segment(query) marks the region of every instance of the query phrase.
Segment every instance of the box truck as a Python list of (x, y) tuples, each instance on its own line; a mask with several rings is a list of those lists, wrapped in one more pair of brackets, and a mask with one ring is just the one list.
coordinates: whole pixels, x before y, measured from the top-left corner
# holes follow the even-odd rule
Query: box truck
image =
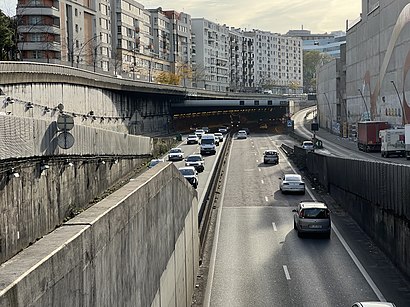
[(358, 135), (357, 139), (358, 145), (358, 149), (367, 152), (372, 151), (381, 152), (381, 141), (379, 136), (379, 132), (386, 129), (390, 128), (389, 122), (381, 121), (364, 121), (357, 123), (357, 131)]
[(410, 160), (410, 124), (406, 124), (405, 127), (405, 155), (407, 160)]
[(381, 157), (388, 157), (392, 155), (400, 156), (404, 157), (405, 153), (405, 129), (388, 129), (384, 130), (380, 130), (379, 134), (381, 141)]

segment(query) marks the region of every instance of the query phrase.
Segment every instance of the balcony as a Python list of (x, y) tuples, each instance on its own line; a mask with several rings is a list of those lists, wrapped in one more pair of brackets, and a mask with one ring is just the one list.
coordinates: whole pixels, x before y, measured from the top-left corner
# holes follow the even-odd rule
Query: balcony
[(16, 12), (17, 16), (49, 16), (60, 17), (60, 12), (58, 8), (50, 6), (37, 6), (33, 7), (27, 6), (18, 6)]
[(30, 50), (35, 51), (33, 50), (46, 51), (57, 51), (57, 52), (61, 51), (61, 44), (58, 42), (19, 42), (18, 45), (19, 50)]

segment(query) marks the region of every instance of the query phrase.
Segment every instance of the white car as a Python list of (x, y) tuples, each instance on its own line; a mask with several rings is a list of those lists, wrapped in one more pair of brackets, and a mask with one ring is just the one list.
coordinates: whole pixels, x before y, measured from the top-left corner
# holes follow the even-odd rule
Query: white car
[(228, 131), (226, 127), (220, 127), (219, 129), (218, 127), (218, 132), (221, 133), (226, 134)]
[(314, 145), (312, 141), (303, 141), (302, 146), (302, 148), (308, 151), (313, 151), (314, 149)]
[(303, 180), (302, 179), (301, 175), (297, 174), (285, 174), (283, 178), (278, 178), (281, 179), (280, 185), (280, 189), (282, 193), (291, 192), (296, 192), (300, 193), (305, 194), (305, 184)]
[(247, 139), (247, 134), (245, 130), (239, 130), (237, 134), (237, 139)]
[(216, 132), (218, 133), (214, 133), (215, 138), (219, 139), (219, 142), (223, 142), (223, 134), (220, 132)]
[(354, 303), (352, 307), (394, 307), (397, 306), (393, 303), (386, 302), (374, 301), (368, 301), (366, 302), (360, 302)]
[(201, 154), (190, 154), (185, 160), (185, 166), (193, 166), (198, 172), (202, 172), (204, 169), (204, 164), (205, 162)]
[(186, 178), (195, 189), (198, 187), (198, 174), (195, 168), (196, 167), (190, 166), (186, 167), (182, 167), (178, 169), (182, 175)]
[(181, 148), (173, 148), (169, 151), (168, 156), (168, 160), (171, 161), (180, 161), (184, 159), (184, 153)]
[(198, 136), (195, 134), (190, 134), (192, 135), (188, 135), (186, 142), (187, 140), (187, 144), (198, 144), (199, 140)]
[(205, 131), (201, 129), (197, 129), (196, 131), (195, 129), (195, 136), (196, 134), (198, 138), (200, 139), (203, 137), (201, 136), (205, 134)]

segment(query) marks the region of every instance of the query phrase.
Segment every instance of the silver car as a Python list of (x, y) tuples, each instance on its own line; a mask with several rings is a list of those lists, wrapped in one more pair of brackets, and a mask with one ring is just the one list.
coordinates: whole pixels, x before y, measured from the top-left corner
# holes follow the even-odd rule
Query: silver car
[(280, 185), (280, 189), (282, 193), (291, 192), (295, 192), (305, 194), (305, 184), (303, 180), (302, 179), (301, 175), (297, 174), (285, 174), (283, 178), (278, 178), (281, 179)]
[(330, 238), (331, 232), (331, 226), (330, 211), (327, 206), (322, 202), (308, 201), (304, 201), (299, 203), (298, 208), (291, 211), (294, 212), (294, 228), (297, 232), (300, 238), (304, 233), (322, 233), (326, 235), (326, 238)]
[(365, 302), (358, 302), (353, 304), (352, 307), (393, 307), (397, 306), (393, 303), (385, 302), (381, 302), (375, 301), (377, 302), (372, 301), (369, 301)]
[(239, 130), (237, 134), (237, 139), (245, 139), (247, 138), (247, 134), (245, 130)]
[(205, 171), (204, 170), (204, 164), (205, 162), (201, 154), (190, 154), (185, 160), (185, 166), (192, 166), (199, 172)]

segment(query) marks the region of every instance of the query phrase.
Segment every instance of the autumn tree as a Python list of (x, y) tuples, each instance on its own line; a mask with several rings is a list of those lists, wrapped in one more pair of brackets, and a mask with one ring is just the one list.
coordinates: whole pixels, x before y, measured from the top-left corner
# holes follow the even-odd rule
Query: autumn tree
[(157, 82), (164, 84), (175, 85), (179, 85), (181, 80), (181, 76), (177, 74), (175, 74), (171, 72), (167, 72), (163, 71), (163, 72), (158, 73), (155, 78)]
[(305, 93), (314, 92), (316, 88), (316, 69), (321, 66), (331, 61), (333, 58), (329, 55), (325, 53), (317, 51), (303, 51), (303, 87)]

